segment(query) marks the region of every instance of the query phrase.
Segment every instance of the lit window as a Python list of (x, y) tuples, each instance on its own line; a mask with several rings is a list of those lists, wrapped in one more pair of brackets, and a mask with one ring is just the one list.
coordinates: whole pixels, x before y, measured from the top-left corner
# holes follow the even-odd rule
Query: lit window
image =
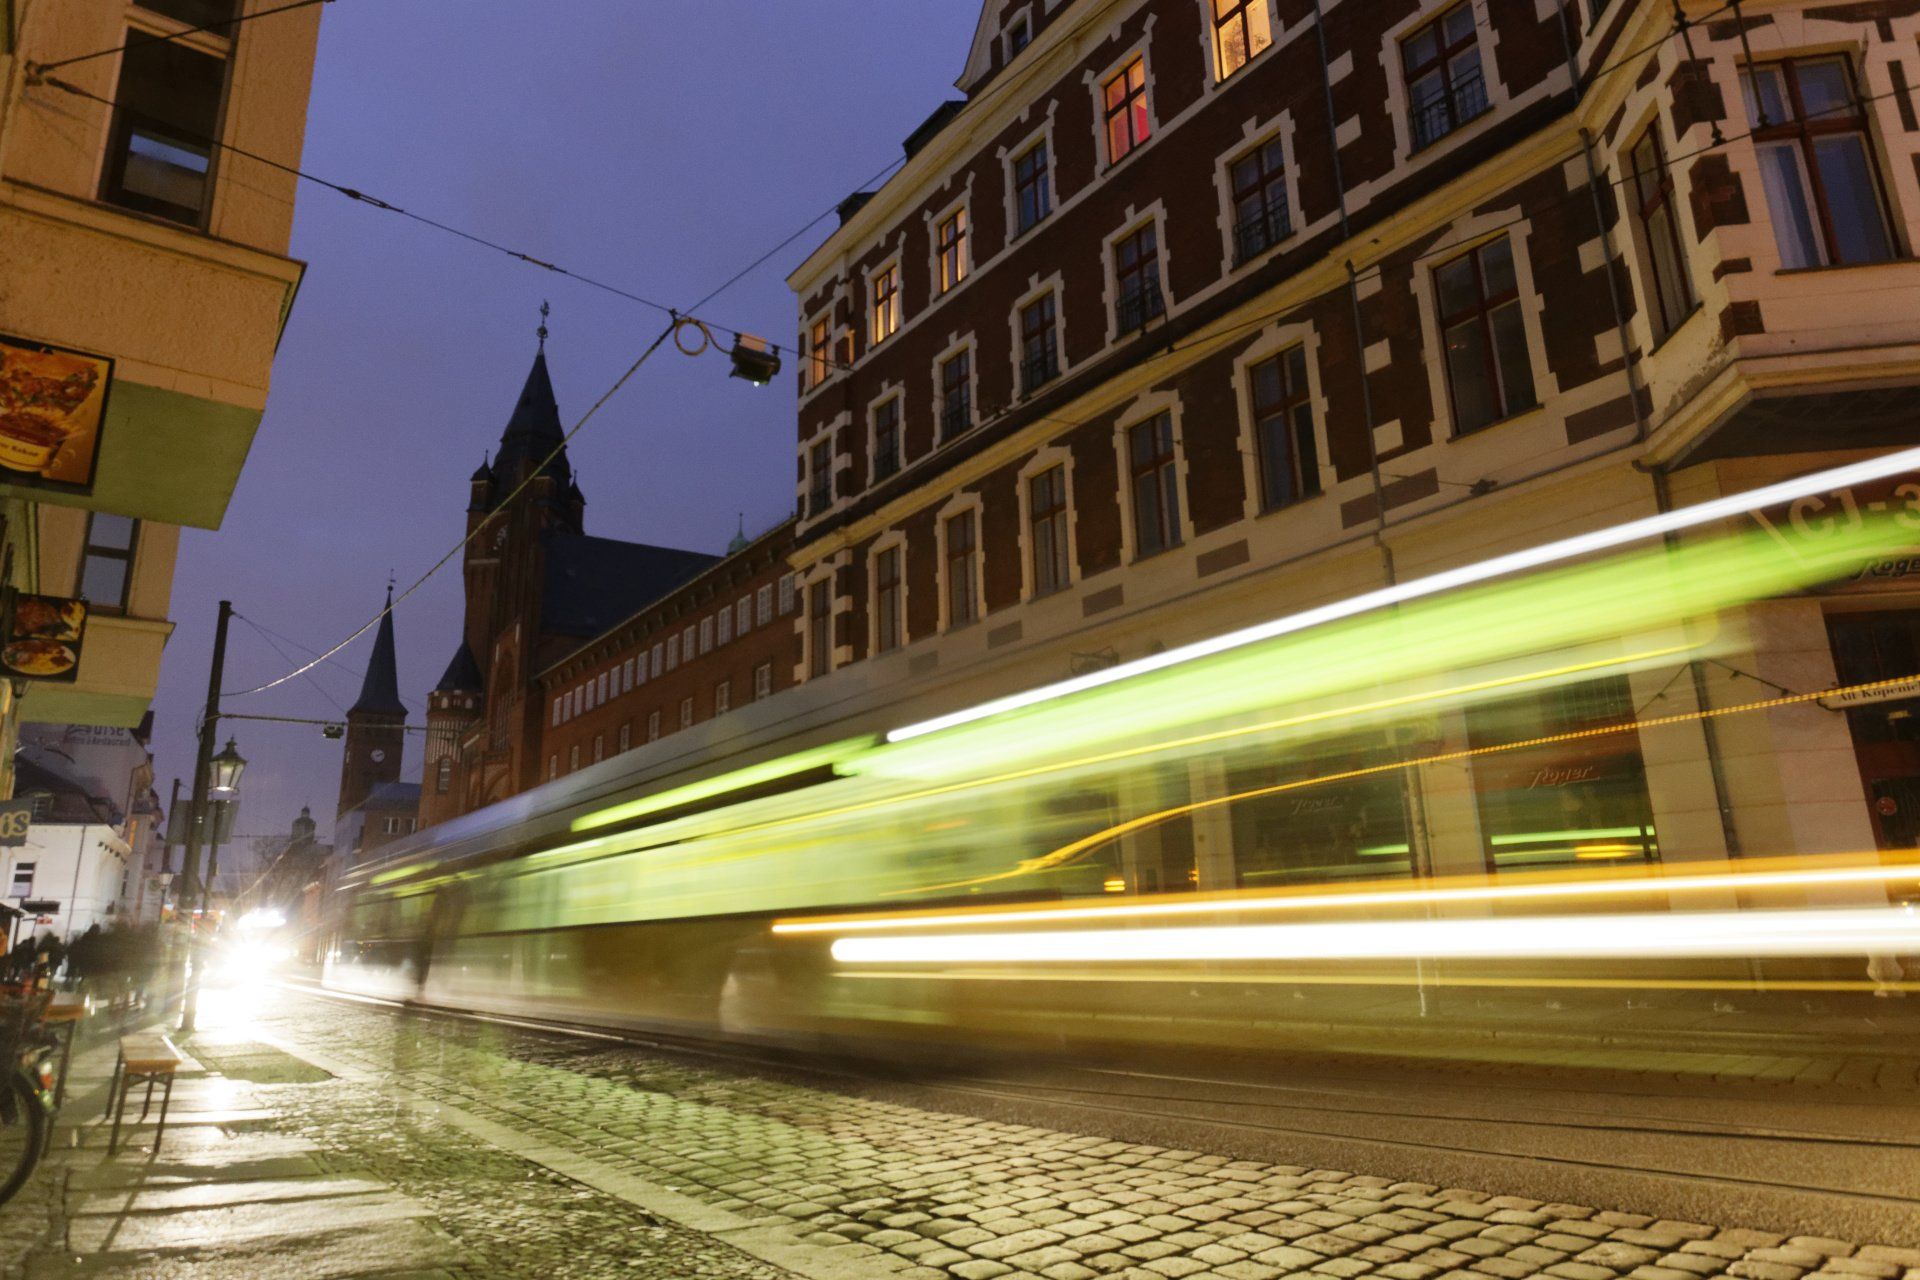
[(1656, 340), (1668, 335), (1692, 311), (1693, 299), (1674, 208), (1674, 184), (1666, 166), (1657, 126), (1650, 126), (1629, 154), (1631, 185), (1637, 217), (1637, 234), (1648, 268), (1649, 312)]
[(1055, 294), (1048, 293), (1023, 307), (1020, 314), (1022, 389), (1028, 396), (1058, 375), (1059, 367), (1055, 317)]
[(1052, 208), (1051, 199), (1048, 144), (1043, 139), (1016, 158), (1013, 165), (1017, 233), (1023, 233), (1048, 216)]
[(1160, 275), (1156, 228), (1151, 222), (1120, 239), (1114, 246), (1114, 266), (1116, 290), (1116, 319), (1118, 331), (1123, 334), (1139, 330), (1154, 319), (1163, 315), (1165, 310)]
[(1267, 0), (1213, 0), (1217, 79), (1224, 80), (1272, 44)]
[(1235, 261), (1243, 264), (1291, 235), (1289, 202), (1285, 185), (1285, 146), (1277, 137), (1252, 149), (1229, 165), (1233, 205)]
[(1149, 556), (1181, 543), (1180, 508), (1171, 416), (1163, 412), (1128, 429), (1136, 557)]
[(1117, 163), (1149, 138), (1150, 132), (1143, 57), (1136, 57), (1105, 83), (1103, 92), (1108, 164)]
[(681, 700), (679, 711), (679, 727), (683, 729), (690, 728), (694, 723), (694, 700), (692, 696), (687, 696)]
[(1033, 571), (1033, 591), (1036, 596), (1049, 594), (1068, 585), (1070, 578), (1065, 466), (1056, 465), (1028, 479), (1029, 537)]
[(716, 716), (730, 710), (731, 700), (731, 689), (730, 680), (722, 680), (715, 686), (714, 695), (714, 712)]
[(890, 264), (872, 277), (870, 283), (870, 342), (875, 345), (898, 332), (901, 322), (900, 275), (898, 263)]
[(831, 370), (831, 326), (828, 317), (821, 317), (813, 322), (808, 335), (809, 386), (818, 386), (826, 380)]
[(961, 206), (939, 222), (936, 232), (936, 255), (939, 292), (945, 293), (966, 278), (969, 268), (967, 210)]
[(895, 395), (875, 408), (873, 419), (873, 478), (876, 483), (899, 472), (901, 464), (900, 415), (901, 397)]
[(971, 355), (970, 350), (962, 350), (940, 364), (941, 400), (941, 440), (948, 440), (968, 430), (972, 426)]
[(1273, 509), (1320, 492), (1316, 443), (1305, 347), (1297, 346), (1253, 366), (1250, 372), (1252, 407), (1264, 509)]
[(947, 621), (949, 627), (958, 627), (974, 621), (978, 614), (978, 579), (975, 512), (966, 511), (947, 519), (945, 523), (946, 586), (947, 590)]
[(1789, 60), (1754, 68), (1743, 79), (1754, 139), (1783, 268), (1886, 261), (1895, 255), (1886, 205), (1863, 106), (1856, 93), (1852, 66), (1843, 56)]
[(875, 645), (878, 652), (886, 652), (898, 648), (902, 641), (903, 619), (901, 580), (901, 549), (895, 545), (876, 556), (874, 570)]
[(123, 612), (128, 603), (139, 521), (129, 517), (103, 512), (94, 512), (89, 516), (77, 594), (87, 599), (94, 610), (102, 612)]
[(1504, 235), (1436, 268), (1433, 279), (1443, 338), (1455, 432), (1471, 431), (1532, 408), (1537, 404), (1511, 247)]
[(753, 677), (754, 698), (758, 699), (769, 696), (772, 690), (772, 662), (759, 664), (754, 670)]
[(812, 676), (823, 676), (831, 671), (832, 663), (831, 630), (831, 590), (829, 580), (823, 579), (809, 587), (808, 629), (809, 671)]
[(138, 31), (130, 31), (131, 43), (122, 53), (113, 115), (102, 174), (101, 199), (113, 204), (194, 227), (203, 226), (211, 194), (214, 140), (218, 135), (227, 61), (176, 41), (158, 42)]
[(1436, 141), (1489, 109), (1471, 3), (1464, 2), (1419, 30), (1401, 44), (1403, 70), (1408, 98), (1412, 144), (1415, 151)]

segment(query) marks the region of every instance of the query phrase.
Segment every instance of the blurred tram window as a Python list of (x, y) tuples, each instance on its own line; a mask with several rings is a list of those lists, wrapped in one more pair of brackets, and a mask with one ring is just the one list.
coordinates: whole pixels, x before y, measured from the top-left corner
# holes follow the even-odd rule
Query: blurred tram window
[(1486, 866), (1494, 871), (1658, 860), (1658, 848), (1634, 708), (1625, 677), (1609, 676), (1469, 706), (1465, 714), (1468, 741), (1475, 750), (1620, 725), (1619, 732), (1494, 752), (1473, 760), (1470, 767)]
[(1403, 774), (1393, 770), (1356, 777), (1339, 776), (1390, 763), (1395, 757), (1384, 734), (1351, 735), (1338, 742), (1316, 744), (1312, 754), (1232, 768), (1228, 776), (1228, 792), (1247, 797), (1231, 805), (1236, 869), (1241, 886), (1259, 888), (1288, 884), (1405, 875), (1412, 869)]

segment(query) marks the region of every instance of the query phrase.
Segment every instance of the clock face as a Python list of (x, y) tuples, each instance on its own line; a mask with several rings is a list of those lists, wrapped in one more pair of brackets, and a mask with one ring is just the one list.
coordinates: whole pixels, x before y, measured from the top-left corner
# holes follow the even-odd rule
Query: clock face
[(386, 757), (386, 752), (382, 749), (376, 748), (371, 753), (371, 759), (376, 763), (384, 761)]

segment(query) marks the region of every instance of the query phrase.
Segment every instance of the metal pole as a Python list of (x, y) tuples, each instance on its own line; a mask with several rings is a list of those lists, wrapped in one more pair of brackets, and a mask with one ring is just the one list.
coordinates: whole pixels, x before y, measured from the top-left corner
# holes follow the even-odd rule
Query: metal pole
[(198, 996), (205, 966), (203, 931), (191, 915), (193, 903), (205, 900), (199, 868), (200, 843), (203, 830), (210, 834), (209, 794), (223, 680), (226, 643), (232, 608), (231, 602), (223, 599), (219, 604), (206, 703), (200, 727), (200, 737), (192, 794), (192, 819), (188, 831), (182, 871), (182, 892), (176, 897), (176, 910), (185, 905), (189, 913), (190, 940), (187, 981), (179, 1030), (184, 1036), (195, 1029)]

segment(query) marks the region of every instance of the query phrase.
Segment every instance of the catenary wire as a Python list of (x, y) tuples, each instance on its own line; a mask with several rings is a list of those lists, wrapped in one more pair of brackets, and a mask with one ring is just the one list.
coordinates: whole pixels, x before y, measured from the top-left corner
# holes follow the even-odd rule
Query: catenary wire
[[(300, 661), (290, 653), (262, 628), (236, 611), (233, 615), (256, 632), (265, 643), (287, 664), (296, 664)], [(303, 677), (312, 688), (320, 693), (322, 697), (344, 716), (347, 709), (309, 672)]]
[(27, 62), (25, 68), (30, 78), (42, 76), (47, 72), (114, 54), (180, 40), (194, 35), (231, 29), (246, 22), (326, 3), (333, 0), (293, 0), (292, 3), (235, 16), (231, 18), (164, 34), (145, 33), (139, 38), (128, 40), (119, 45), (44, 63)]

